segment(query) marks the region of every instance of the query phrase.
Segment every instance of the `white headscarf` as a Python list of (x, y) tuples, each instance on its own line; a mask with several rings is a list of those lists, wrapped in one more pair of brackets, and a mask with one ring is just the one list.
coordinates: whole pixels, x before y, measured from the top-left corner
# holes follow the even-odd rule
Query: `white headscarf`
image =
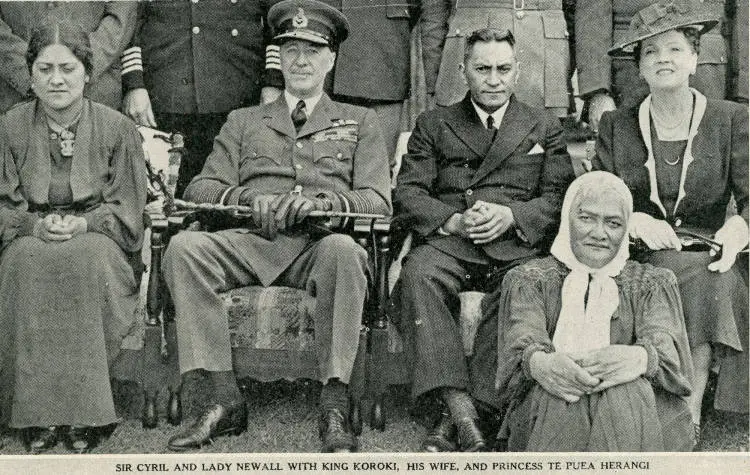
[[(601, 268), (593, 269), (578, 261), (572, 250), (570, 235), (570, 217), (573, 205), (579, 203), (579, 194), (591, 189), (605, 190), (621, 198), (626, 219), (625, 230), (632, 211), (632, 195), (623, 181), (611, 173), (600, 171), (593, 171), (582, 175), (572, 182), (566, 193), (562, 207), (560, 228), (551, 248), (551, 254), (568, 267), (571, 271), (563, 282), (561, 309), (553, 339), (553, 344), (556, 351), (568, 353), (574, 356), (610, 345), (610, 320), (619, 303), (618, 289), (613, 278), (621, 272), (629, 256), (627, 232), (624, 236), (618, 252), (612, 260)], [(586, 304), (586, 295), (588, 291), (588, 304)]]

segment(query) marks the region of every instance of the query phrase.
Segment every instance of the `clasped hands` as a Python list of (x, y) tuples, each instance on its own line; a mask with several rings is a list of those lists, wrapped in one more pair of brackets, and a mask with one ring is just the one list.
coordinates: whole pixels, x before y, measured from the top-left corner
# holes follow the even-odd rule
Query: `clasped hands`
[(34, 236), (47, 242), (53, 242), (66, 241), (77, 235), (87, 232), (87, 222), (85, 218), (73, 215), (67, 215), (63, 217), (57, 214), (47, 214), (44, 218), (40, 218), (35, 224), (33, 231)]
[[(641, 240), (652, 250), (672, 249), (681, 250), (681, 242), (675, 231), (668, 222), (658, 219), (641, 212), (635, 212), (631, 217), (629, 227), (629, 233), (632, 238)], [(736, 260), (738, 253), (747, 247), (750, 237), (747, 223), (741, 216), (735, 215), (726, 220), (724, 224), (716, 233), (713, 240), (722, 245), (722, 253), (720, 259), (708, 265), (709, 270), (723, 273), (730, 269)], [(710, 255), (715, 256), (717, 251), (711, 250)]]
[(256, 195), (246, 202), (240, 201), (242, 205), (251, 206), (253, 222), (259, 229), (260, 234), (267, 239), (271, 240), (275, 239), (277, 233), (289, 230), (295, 225), (305, 220), (313, 210), (326, 211), (330, 202), (321, 198), (307, 196), (297, 193), (285, 193), (283, 194), (264, 194)]
[(529, 366), (532, 377), (549, 393), (570, 403), (577, 402), (581, 396), (602, 391), (608, 388), (635, 380), (646, 372), (648, 360), (647, 351), (640, 345), (610, 345), (606, 347), (575, 356), (560, 352), (546, 353), (540, 350), (530, 355)]
[(445, 222), (442, 228), (448, 234), (457, 235), (470, 240), (477, 245), (489, 243), (505, 233), (515, 222), (512, 211), (508, 206), (478, 200), (468, 209), (462, 213), (455, 213)]

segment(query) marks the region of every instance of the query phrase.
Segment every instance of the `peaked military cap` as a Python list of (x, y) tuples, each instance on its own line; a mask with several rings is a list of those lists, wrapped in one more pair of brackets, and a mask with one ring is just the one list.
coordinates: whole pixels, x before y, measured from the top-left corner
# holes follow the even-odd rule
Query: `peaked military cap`
[(270, 7), (268, 19), (274, 33), (274, 40), (300, 39), (319, 44), (335, 47), (347, 38), (349, 29), (349, 24), (345, 16), (338, 10), (331, 6), (316, 0), (284, 0)]

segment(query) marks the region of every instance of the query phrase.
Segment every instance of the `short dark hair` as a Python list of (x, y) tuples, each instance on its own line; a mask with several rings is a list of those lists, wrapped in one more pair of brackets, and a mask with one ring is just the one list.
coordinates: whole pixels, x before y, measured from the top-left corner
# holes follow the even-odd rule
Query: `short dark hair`
[(28, 68), (30, 72), (33, 64), (43, 49), (51, 45), (58, 44), (65, 46), (69, 49), (76, 58), (80, 60), (84, 67), (85, 72), (90, 75), (93, 69), (93, 55), (88, 35), (79, 27), (68, 22), (51, 20), (45, 22), (32, 31), (29, 42), (26, 54), (26, 60)]
[(484, 43), (495, 42), (507, 42), (512, 48), (515, 43), (515, 38), (510, 30), (501, 30), (490, 28), (484, 28), (473, 31), (467, 38), (464, 50), (464, 64), (467, 61), (475, 44), (480, 42)]
[[(700, 39), (701, 33), (698, 28), (687, 26), (689, 27), (684, 27), (676, 28), (675, 30), (683, 34), (685, 37), (688, 43), (696, 54), (700, 54)], [(642, 41), (638, 41), (634, 47), (633, 53), (636, 63), (639, 63), (641, 58)]]

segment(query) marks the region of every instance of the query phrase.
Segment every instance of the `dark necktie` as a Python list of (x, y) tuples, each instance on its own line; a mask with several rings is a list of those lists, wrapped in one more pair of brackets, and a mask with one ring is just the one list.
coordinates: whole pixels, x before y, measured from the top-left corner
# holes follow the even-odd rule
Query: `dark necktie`
[(492, 134), (492, 138), (494, 142), (494, 138), (495, 140), (497, 130), (494, 126), (494, 118), (492, 115), (488, 115), (486, 122), (487, 128)]
[(297, 132), (298, 132), (307, 120), (307, 116), (305, 110), (305, 102), (302, 100), (300, 100), (294, 109), (291, 114), (291, 118)]

